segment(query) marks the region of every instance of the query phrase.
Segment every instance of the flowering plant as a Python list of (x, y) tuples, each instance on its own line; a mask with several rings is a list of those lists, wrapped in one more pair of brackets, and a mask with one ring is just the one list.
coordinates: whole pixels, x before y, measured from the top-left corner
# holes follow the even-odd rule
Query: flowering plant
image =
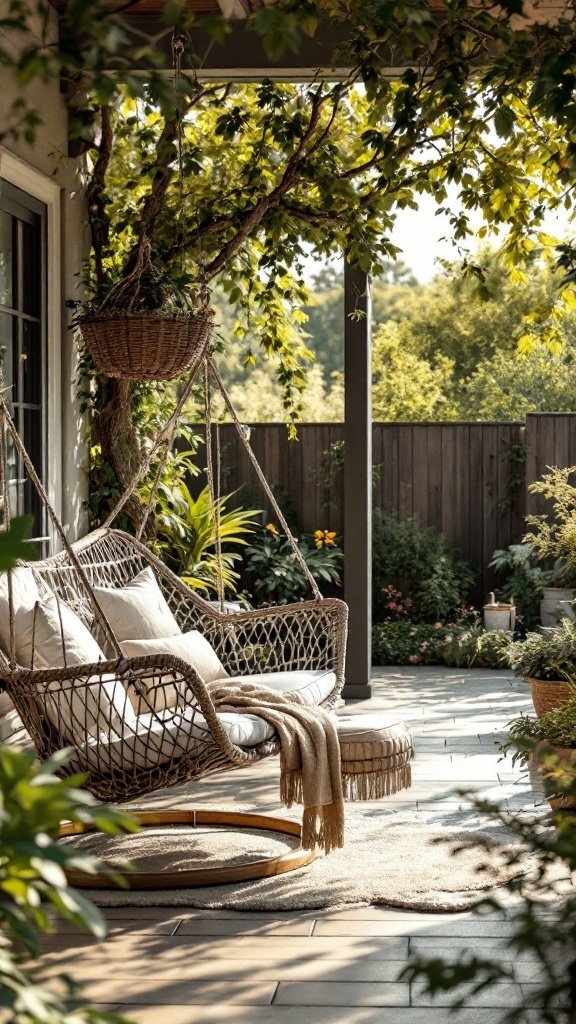
[(381, 587), (383, 598), (383, 621), (387, 622), (409, 617), (413, 603), (411, 597), (404, 597), (401, 591), (390, 585)]
[[(246, 549), (245, 568), (248, 586), (260, 604), (287, 603), (302, 599), (309, 592), (309, 584), (297, 559), (289, 540), (274, 523), (270, 522), (263, 528), (260, 540)], [(312, 534), (302, 534), (296, 541), (313, 577), (320, 585), (341, 586), (340, 572), (343, 562), (343, 553), (337, 545), (336, 533), (328, 530), (317, 530)]]

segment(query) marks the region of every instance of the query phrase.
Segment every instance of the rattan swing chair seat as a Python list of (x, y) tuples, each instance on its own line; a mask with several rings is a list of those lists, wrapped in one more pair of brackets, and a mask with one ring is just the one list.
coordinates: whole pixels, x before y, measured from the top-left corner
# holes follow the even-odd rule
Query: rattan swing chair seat
[[(19, 667), (10, 670), (8, 659), (0, 652), (0, 683), (5, 687), (30, 735), (40, 757), (44, 759), (68, 744), (72, 720), (75, 735), (84, 733), (84, 742), (73, 747), (71, 759), (60, 771), (65, 775), (87, 773), (86, 788), (100, 799), (122, 802), (210, 774), (247, 765), (279, 751), (276, 737), (248, 749), (231, 742), (202, 680), (190, 665), (175, 656), (165, 654), (131, 658), (114, 658), (94, 664), (42, 670)], [(335, 672), (336, 686), (320, 705), (328, 709), (336, 704), (343, 682), (347, 607), (336, 598), (224, 615), (191, 590), (137, 539), (121, 531), (102, 528), (73, 545), (73, 550), (93, 586), (121, 587), (149, 565), (153, 569), (168, 604), (182, 632), (197, 628), (210, 642), (228, 673), (322, 670)], [(43, 561), (27, 563), (44, 583), (94, 629), (94, 618), (75, 567), (64, 552)], [(115, 713), (95, 726), (89, 694), (112, 678), (124, 688), (128, 709), (129, 693), (136, 690), (145, 711), (139, 715), (138, 733)], [(173, 714), (185, 714), (186, 728), (170, 728), (172, 716), (163, 716), (154, 710), (158, 694), (170, 684), (182, 696)]]

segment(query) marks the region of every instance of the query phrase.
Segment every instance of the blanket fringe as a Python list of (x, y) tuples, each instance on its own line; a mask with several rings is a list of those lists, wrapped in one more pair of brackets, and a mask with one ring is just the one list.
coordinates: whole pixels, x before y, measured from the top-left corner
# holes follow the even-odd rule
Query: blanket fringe
[(281, 763), (280, 786), (280, 800), (285, 806), (290, 807), (294, 804), (303, 804), (303, 791), (302, 774), (301, 770), (289, 770), (285, 765)]
[(394, 794), (411, 786), (411, 765), (408, 763), (402, 766), (391, 769), (379, 769), (359, 772), (347, 771), (344, 763), (342, 767), (342, 778), (344, 798), (351, 801), (360, 800), (373, 800)]
[(329, 854), (333, 849), (338, 849), (344, 846), (344, 816), (336, 813), (332, 805), (313, 807), (304, 809), (302, 824), (302, 849), (312, 849), (318, 846), (323, 850), (325, 854)]

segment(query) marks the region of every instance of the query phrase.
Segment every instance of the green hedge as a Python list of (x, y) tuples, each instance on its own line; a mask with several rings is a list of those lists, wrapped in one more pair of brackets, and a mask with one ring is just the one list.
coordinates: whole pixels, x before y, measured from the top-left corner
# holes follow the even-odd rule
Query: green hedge
[(511, 642), (511, 634), (494, 631), (486, 631), (478, 625), (467, 626), (432, 624), (418, 624), (408, 621), (400, 621), (374, 625), (372, 633), (372, 665), (445, 665), (453, 667), (478, 667), (507, 668), (507, 652)]

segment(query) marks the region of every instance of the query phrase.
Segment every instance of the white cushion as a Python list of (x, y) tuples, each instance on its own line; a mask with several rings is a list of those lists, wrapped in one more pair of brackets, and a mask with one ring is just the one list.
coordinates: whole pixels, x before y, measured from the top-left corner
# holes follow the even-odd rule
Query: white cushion
[(54, 595), (50, 595), (20, 616), (22, 633), (18, 635), (18, 661), (23, 667), (41, 669), (95, 663), (105, 660), (105, 655), (92, 635), (71, 607)]
[[(29, 612), (33, 610), (34, 606), (40, 599), (40, 595), (35, 577), (30, 567), (18, 567), (12, 571), (12, 590), (14, 613), (16, 649), (16, 659), (22, 666), (29, 666), (31, 657), (31, 622), (27, 617)], [(3, 572), (0, 576), (0, 643), (5, 653), (9, 655), (10, 647), (10, 637), (8, 595), (8, 574)]]
[[(77, 750), (75, 761), (79, 769), (150, 769), (176, 761), (185, 755), (200, 753), (208, 743), (213, 743), (207, 723), (200, 714), (196, 714), (193, 720), (166, 710), (158, 715), (142, 714), (137, 717), (135, 725), (125, 723), (118, 735), (105, 735), (101, 732), (88, 739), (82, 748)], [(274, 729), (269, 723), (256, 716), (222, 712), (218, 716), (231, 742), (246, 747), (252, 747), (274, 736)]]
[[(125, 723), (120, 737), (100, 734), (78, 751), (78, 768), (98, 767), (150, 769), (177, 760), (184, 755), (199, 752), (210, 737), (207, 723), (199, 713), (195, 715), (192, 722), (185, 712), (175, 714), (167, 709), (155, 713), (153, 719), (150, 713), (137, 715), (136, 724)], [(253, 682), (270, 687), (278, 692), (299, 692), (310, 705), (318, 704), (330, 694), (337, 683), (334, 672), (303, 670), (292, 672), (266, 673), (228, 678), (224, 682)], [(218, 716), (231, 742), (244, 747), (253, 747), (275, 736), (274, 728), (262, 717), (221, 711)], [(164, 724), (157, 721), (158, 716)]]
[(124, 728), (136, 729), (137, 721), (124, 686), (110, 674), (100, 678), (92, 677), (80, 682), (69, 680), (53, 682), (42, 687), (38, 683), (38, 692), (41, 704), (45, 709), (48, 718), (59, 734), (63, 745), (82, 746), (91, 737), (121, 733)]
[(94, 588), (94, 593), (99, 604), (112, 626), (119, 641), (138, 640), (172, 637), (180, 633), (179, 627), (166, 602), (151, 568), (147, 567), (123, 587), (114, 589), (99, 587)]
[(336, 687), (336, 676), (334, 672), (318, 670), (298, 670), (296, 671), (284, 671), (229, 677), (226, 681), (232, 683), (248, 682), (265, 686), (281, 693), (298, 693), (306, 704), (313, 706), (320, 705)]
[[(138, 657), (146, 655), (161, 654), (173, 655), (190, 664), (204, 682), (226, 677), (227, 673), (211, 645), (199, 631), (193, 630), (186, 633), (159, 639), (133, 640), (122, 641), (120, 645), (126, 657)], [(173, 683), (172, 674), (165, 674), (160, 680), (162, 687), (154, 688), (151, 694), (154, 709), (158, 711), (176, 707), (180, 700), (180, 704), (187, 701), (189, 693), (188, 687), (184, 684)], [(132, 699), (137, 713), (146, 713), (150, 707), (135, 694)]]

